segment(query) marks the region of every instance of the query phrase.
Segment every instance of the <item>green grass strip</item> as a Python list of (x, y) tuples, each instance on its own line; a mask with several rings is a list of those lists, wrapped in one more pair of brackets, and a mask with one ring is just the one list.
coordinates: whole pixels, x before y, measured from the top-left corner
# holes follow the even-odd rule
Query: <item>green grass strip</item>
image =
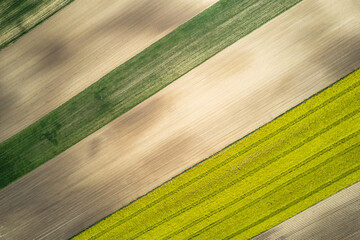
[(62, 9), (74, 0), (35, 0), (2, 0), (0, 3), (0, 50), (6, 47), (17, 40), (22, 36), (54, 14)]
[[(180, 175), (76, 236), (75, 239), (115, 239), (121, 236), (122, 239), (183, 239), (191, 237), (205, 239), (232, 237), (250, 238), (285, 220), (330, 195), (355, 182), (360, 180), (360, 173), (351, 170), (358, 165), (360, 134), (360, 89), (360, 70), (357, 70), (330, 87), (289, 111), (278, 118)], [(324, 188), (318, 188), (331, 181), (336, 176), (344, 176)], [(302, 202), (295, 199), (304, 199), (303, 196), (309, 196)], [(283, 208), (293, 202), (290, 208)], [(284, 213), (277, 211), (279, 209), (284, 209)]]
[(0, 188), (4, 187), (13, 181), (29, 172), (62, 152), (140, 103), (203, 62), (230, 45), (296, 4), (302, 0), (262, 0), (258, 1), (246, 0), (242, 1), (232, 0), (221, 0), (197, 16), (114, 70), (82, 92), (35, 123), (0, 144)]

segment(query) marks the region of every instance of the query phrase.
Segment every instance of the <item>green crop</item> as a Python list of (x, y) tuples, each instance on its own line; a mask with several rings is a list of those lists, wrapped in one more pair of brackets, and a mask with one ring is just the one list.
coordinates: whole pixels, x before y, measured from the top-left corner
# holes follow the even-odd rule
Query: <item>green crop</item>
[(248, 239), (272, 227), (342, 189), (360, 180), (360, 69), (359, 69), (271, 122), (173, 179), (76, 236), (74, 239), (223, 239)]
[(29, 172), (57, 155), (126, 112), (220, 51), (261, 26), (265, 23), (301, 1), (302, 0), (262, 0), (258, 1), (248, 0), (243, 1), (233, 0), (221, 0), (194, 18), (175, 30), (111, 72), (95, 83), (56, 109), (28, 127), (0, 144), (0, 188), (4, 187), (13, 181)]
[(74, 0), (6, 0), (2, 0), (0, 4), (0, 50), (16, 40), (26, 33), (63, 8)]

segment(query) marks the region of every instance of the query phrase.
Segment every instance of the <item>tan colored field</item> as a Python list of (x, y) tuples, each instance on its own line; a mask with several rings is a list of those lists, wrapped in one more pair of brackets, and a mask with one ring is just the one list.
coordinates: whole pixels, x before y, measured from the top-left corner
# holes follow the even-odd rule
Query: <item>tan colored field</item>
[[(360, 19), (358, 15), (360, 8), (357, 0), (305, 0), (298, 5), (209, 60), (122, 116), (16, 182), (0, 191), (0, 214), (4, 220), (0, 225), (0, 234), (7, 239), (31, 238), (42, 239), (68, 238), (92, 224), (179, 173), (271, 120), (275, 117), (352, 71), (360, 67)], [(109, 33), (103, 32), (103, 39)]]
[[(35, 26), (40, 22), (43, 21), (51, 15), (55, 13), (65, 6), (70, 3), (71, 0), (64, 0), (42, 1), (38, 1), (28, 0), (18, 1), (4, 0), (0, 2), (0, 46), (1, 48), (10, 42), (16, 39)], [(17, 8), (12, 5), (23, 5)]]
[(20, 131), (86, 88), (110, 71), (193, 17), (217, 1), (218, 0), (203, 0), (194, 2), (190, 0), (161, 0), (156, 2), (149, 0), (127, 0), (119, 1), (103, 0), (77, 0), (21, 38), (14, 44), (0, 52), (0, 142)]
[(343, 190), (323, 201), (304, 211), (271, 229), (252, 239), (255, 240), (266, 240), (285, 239), (300, 240), (307, 239), (346, 240), (360, 239), (360, 182), (359, 182)]

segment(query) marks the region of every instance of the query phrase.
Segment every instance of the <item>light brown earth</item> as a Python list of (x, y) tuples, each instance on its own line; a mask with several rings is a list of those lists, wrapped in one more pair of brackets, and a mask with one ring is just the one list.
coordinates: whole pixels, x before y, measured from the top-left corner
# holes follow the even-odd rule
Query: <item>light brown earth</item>
[(14, 44), (0, 52), (0, 143), (42, 117), (83, 90), (106, 74), (150, 45), (216, 2), (218, 0), (202, 0), (198, 1), (186, 0), (134, 0), (124, 0), (120, 1), (106, 0), (77, 0), (65, 8), (21, 38)]
[(4, 44), (8, 43), (17, 38), (22, 34), (32, 28), (37, 24), (42, 21), (43, 21), (51, 15), (58, 11), (65, 6), (69, 4), (70, 0), (54, 0), (50, 1), (23, 1), (21, 2), (27, 6), (30, 6), (31, 11), (26, 12), (26, 11), (22, 13), (21, 17), (16, 17), (19, 9), (13, 10), (8, 9), (11, 4), (11, 1), (1, 1), (0, 4), (0, 47)]
[(360, 3), (356, 0), (304, 0), (303, 2), (220, 53), (122, 116), (24, 177), (0, 191), (0, 214), (3, 220), (0, 224), (0, 234), (7, 239), (21, 239), (25, 237), (39, 239), (58, 239), (70, 237), (150, 190), (259, 127), (350, 72), (360, 67)]
[(359, 182), (343, 190), (308, 209), (267, 231), (252, 239), (255, 240), (273, 240), (278, 239), (305, 240), (303, 239), (312, 240), (324, 239), (329, 240), (353, 240), (360, 239), (360, 182)]

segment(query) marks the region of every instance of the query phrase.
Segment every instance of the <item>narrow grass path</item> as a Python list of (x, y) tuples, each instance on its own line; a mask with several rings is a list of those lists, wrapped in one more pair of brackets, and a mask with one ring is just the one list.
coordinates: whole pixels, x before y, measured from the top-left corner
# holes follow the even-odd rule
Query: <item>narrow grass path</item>
[(232, 0), (221, 0), (200, 14), (114, 70), (73, 98), (35, 123), (0, 144), (0, 188), (4, 187), (13, 181), (29, 172), (65, 150), (129, 110), (214, 55), (301, 1), (302, 0), (262, 0), (258, 1), (246, 0), (242, 1)]
[(76, 236), (74, 239), (115, 239), (120, 236), (124, 239), (228, 239), (234, 238), (245, 239), (253, 237), (298, 213), (342, 189), (360, 180), (360, 69), (289, 111), (273, 121), (151, 192)]
[(0, 3), (0, 50), (4, 48), (8, 45), (14, 42), (23, 35), (66, 6), (74, 0), (2, 0)]

